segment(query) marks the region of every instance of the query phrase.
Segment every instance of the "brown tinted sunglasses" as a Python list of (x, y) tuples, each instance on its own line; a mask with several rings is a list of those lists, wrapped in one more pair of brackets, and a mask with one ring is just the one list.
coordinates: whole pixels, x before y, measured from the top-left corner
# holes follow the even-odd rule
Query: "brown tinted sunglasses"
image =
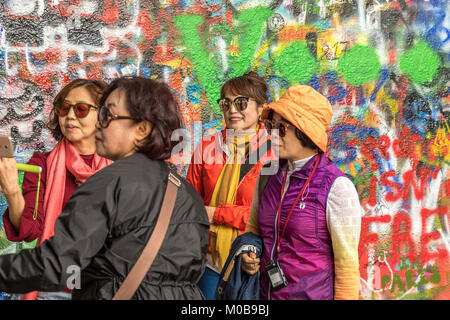
[(293, 125), (289, 123), (277, 122), (273, 121), (275, 120), (268, 120), (268, 119), (264, 121), (264, 124), (266, 128), (269, 133), (274, 129), (278, 129), (279, 131), (279, 137), (283, 137), (286, 135), (286, 131), (288, 127), (292, 126)]

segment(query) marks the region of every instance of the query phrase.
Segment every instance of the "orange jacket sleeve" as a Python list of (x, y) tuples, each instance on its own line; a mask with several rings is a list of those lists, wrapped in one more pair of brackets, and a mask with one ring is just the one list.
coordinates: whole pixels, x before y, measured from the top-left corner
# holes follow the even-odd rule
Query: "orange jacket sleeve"
[(225, 225), (239, 229), (244, 231), (248, 220), (250, 216), (250, 206), (246, 206), (230, 204), (223, 204), (216, 207), (213, 222), (217, 224)]

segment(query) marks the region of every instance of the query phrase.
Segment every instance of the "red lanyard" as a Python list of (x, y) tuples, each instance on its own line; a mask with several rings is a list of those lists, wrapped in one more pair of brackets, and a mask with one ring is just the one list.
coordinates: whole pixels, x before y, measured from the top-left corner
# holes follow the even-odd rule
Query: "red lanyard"
[(287, 178), (288, 168), (287, 168), (283, 181), (278, 209), (277, 222), (277, 236), (278, 240), (277, 247), (277, 253), (280, 254), (281, 240), (285, 232), (288, 222), (293, 211), (300, 197), (303, 193), (315, 171), (318, 165), (320, 158), (320, 154), (318, 154), (316, 160), (315, 165), (312, 171), (307, 180), (303, 186), (296, 199), (292, 206), (288, 215), (281, 234), (281, 238), (279, 233), (280, 231), (280, 227), (281, 205), (282, 199), (284, 192), (285, 185)]

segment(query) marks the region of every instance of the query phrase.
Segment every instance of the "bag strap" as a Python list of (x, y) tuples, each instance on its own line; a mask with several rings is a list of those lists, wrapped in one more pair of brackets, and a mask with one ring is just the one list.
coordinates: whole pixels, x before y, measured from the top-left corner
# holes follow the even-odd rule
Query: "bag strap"
[(166, 234), (174, 206), (178, 190), (182, 182), (169, 170), (168, 182), (158, 220), (149, 240), (137, 261), (114, 296), (112, 300), (130, 300), (139, 286), (145, 276), (149, 270), (158, 252)]

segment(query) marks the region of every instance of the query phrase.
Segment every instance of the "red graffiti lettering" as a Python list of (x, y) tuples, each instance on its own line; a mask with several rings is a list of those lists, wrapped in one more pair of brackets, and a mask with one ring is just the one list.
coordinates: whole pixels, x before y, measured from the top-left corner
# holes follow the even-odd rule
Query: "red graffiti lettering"
[(391, 141), (388, 135), (383, 135), (379, 137), (378, 142), (378, 148), (382, 157), (387, 160), (391, 159), (390, 158), (388, 151), (389, 148), (391, 144)]
[(376, 204), (376, 194), (377, 180), (377, 176), (376, 178), (375, 176), (370, 179), (369, 194), (368, 205), (374, 207)]
[(372, 136), (368, 136), (364, 141), (363, 144), (360, 149), (361, 153), (365, 156), (367, 160), (371, 162), (375, 162), (376, 161), (375, 157), (372, 153), (375, 149), (377, 145), (376, 139)]
[(411, 170), (407, 170), (403, 175), (404, 182), (403, 195), (403, 200), (405, 201), (409, 199), (411, 191), (411, 185), (414, 191), (414, 194), (417, 200), (422, 200), (423, 196), (423, 192), (425, 185), (426, 181), (428, 177), (426, 175), (425, 177), (421, 175), (420, 178), (421, 182), (421, 186), (417, 186), (417, 179), (415, 173)]
[(406, 213), (402, 212), (398, 212), (394, 217), (393, 222), (392, 251), (392, 259), (393, 263), (400, 263), (401, 250), (404, 249), (405, 252), (408, 252), (407, 256), (410, 261), (415, 261), (416, 257), (416, 252), (413, 240), (411, 236), (411, 231), (412, 225), (410, 216)]
[(379, 237), (377, 233), (370, 232), (370, 225), (373, 223), (388, 223), (392, 220), (390, 215), (382, 215), (384, 216), (366, 217), (362, 217), (360, 238), (359, 249), (360, 255), (369, 244), (375, 244), (379, 241)]
[[(355, 105), (357, 106), (361, 105), (361, 100), (360, 91), (358, 87), (354, 86), (349, 86), (346, 88), (347, 92), (345, 99), (346, 106), (351, 106)], [(343, 101), (344, 101), (344, 100), (340, 100)]]
[(394, 177), (396, 174), (395, 170), (390, 170), (384, 173), (383, 173), (380, 179), (380, 183), (384, 186), (394, 189), (394, 191), (390, 191), (387, 195), (386, 193), (385, 199), (390, 202), (394, 202), (401, 198), (402, 194), (402, 187), (399, 183), (392, 181), (389, 180), (389, 178)]
[(419, 156), (416, 150), (416, 146), (422, 144), (422, 139), (419, 135), (412, 133), (410, 129), (404, 126), (401, 131), (399, 139), (395, 139), (392, 145), (394, 153), (399, 159), (409, 159), (413, 161), (413, 167), (417, 166), (419, 160)]
[(435, 230), (431, 232), (427, 232), (426, 226), (428, 218), (434, 215), (443, 216), (447, 214), (447, 207), (442, 207), (432, 210), (430, 210), (425, 208), (421, 209), (422, 226), (421, 239), (421, 253), (420, 257), (421, 259), (421, 263), (423, 264), (428, 261), (436, 258), (441, 259), (448, 257), (448, 252), (441, 247), (438, 247), (436, 252), (430, 252), (427, 245), (430, 241), (439, 239), (440, 235), (439, 231)]

